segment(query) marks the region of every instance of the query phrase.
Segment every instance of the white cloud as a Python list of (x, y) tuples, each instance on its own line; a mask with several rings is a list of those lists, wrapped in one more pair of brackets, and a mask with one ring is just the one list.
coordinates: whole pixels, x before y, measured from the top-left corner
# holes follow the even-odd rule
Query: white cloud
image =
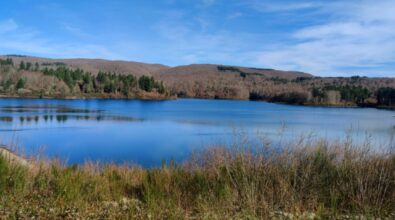
[[(215, 15), (206, 12), (218, 11), (214, 8), (204, 8), (216, 4), (224, 3), (214, 0), (198, 0), (187, 9), (174, 7), (166, 9), (157, 9), (152, 12), (160, 19), (146, 24), (152, 27), (145, 34), (150, 33), (146, 39), (134, 30), (129, 33), (116, 34), (110, 40), (90, 33), (73, 23), (63, 23), (60, 27), (66, 35), (59, 37), (43, 34), (40, 29), (27, 28), (12, 19), (0, 21), (0, 53), (18, 52), (26, 54), (55, 57), (98, 57), (112, 59), (136, 59), (148, 62), (154, 61), (172, 65), (192, 63), (219, 63), (304, 71), (319, 75), (345, 75), (364, 74), (374, 76), (394, 76), (395, 62), (395, 4), (394, 0), (364, 1), (353, 0), (345, 1), (289, 1), (281, 4), (272, 0), (250, 0), (229, 2), (226, 7)], [(243, 19), (231, 20), (243, 16)]]
[[(273, 37), (281, 36), (281, 38), (272, 40), (270, 30), (259, 32), (254, 34), (246, 32), (234, 32), (220, 29), (208, 32), (205, 24), (198, 20), (198, 25), (194, 26), (187, 22), (183, 22), (186, 15), (172, 19), (164, 19), (155, 27), (156, 31), (168, 40), (165, 48), (177, 61), (182, 63), (207, 62), (225, 63), (239, 65), (252, 65), (281, 69), (305, 71), (318, 75), (351, 75), (360, 74), (374, 76), (394, 76), (390, 65), (395, 66), (395, 15), (391, 9), (395, 8), (395, 1), (333, 1), (329, 2), (317, 1), (308, 1), (290, 2), (281, 4), (271, 1), (256, 1), (252, 0), (244, 2), (240, 5), (252, 7), (263, 14), (267, 13), (285, 15), (291, 19), (290, 13), (294, 16), (298, 16), (298, 22), (306, 23), (302, 25), (296, 25), (301, 27), (291, 32), (285, 32)], [(226, 19), (232, 19), (241, 16), (241, 12), (229, 15)]]
[[(395, 62), (395, 13), (390, 13), (395, 7), (395, 1), (356, 1), (352, 4), (347, 4), (342, 7), (337, 3), (329, 4), (325, 10), (330, 10), (331, 19), (319, 25), (310, 26), (302, 28), (294, 32), (291, 40), (293, 43), (277, 46), (269, 50), (261, 52), (257, 59), (257, 64), (280, 68), (293, 69), (310, 72), (320, 75), (326, 75), (345, 74), (343, 69), (348, 68), (362, 69), (360, 67), (366, 67), (364, 73), (371, 74), (371, 66), (378, 71), (380, 75), (394, 76), (395, 72), (382, 65)], [(348, 72), (351, 75), (356, 73)]]
[(25, 55), (32, 55), (56, 57), (92, 57), (90, 58), (96, 57), (100, 58), (105, 57), (109, 59), (118, 59), (125, 58), (105, 47), (101, 45), (58, 42), (48, 39), (39, 32), (41, 31), (30, 28), (26, 28), (17, 24), (12, 18), (4, 21), (0, 21), (0, 53), (8, 54), (11, 50), (14, 53), (19, 53)]
[[(196, 20), (196, 24), (190, 24), (171, 19), (169, 20), (164, 19), (152, 27), (153, 29), (157, 33), (159, 37), (164, 38), (165, 43), (161, 44), (162, 48), (161, 52), (164, 52), (173, 59), (171, 62), (177, 64), (204, 63), (216, 63), (241, 64), (252, 56), (243, 56), (242, 54), (245, 49), (250, 46), (249, 43), (257, 36), (245, 33), (236, 33), (223, 30), (218, 30), (214, 32), (206, 31), (207, 26), (201, 24), (201, 21)], [(195, 28), (198, 26), (200, 29)]]

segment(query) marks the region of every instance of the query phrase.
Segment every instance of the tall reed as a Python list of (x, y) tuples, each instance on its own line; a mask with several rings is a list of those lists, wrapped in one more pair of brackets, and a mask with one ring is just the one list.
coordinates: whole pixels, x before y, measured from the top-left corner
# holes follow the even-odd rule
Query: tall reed
[(264, 140), (258, 143), (237, 137), (238, 142), (230, 146), (215, 146), (195, 153), (181, 165), (170, 161), (161, 167), (146, 169), (137, 166), (106, 164), (105, 165), (89, 162), (82, 165), (68, 166), (57, 161), (32, 161), (33, 166), (28, 167), (7, 161), (5, 157), (0, 157), (0, 216), (10, 218), (28, 218), (32, 217), (53, 218), (92, 218), (185, 219), (270, 218), (281, 212), (285, 219), (289, 213), (302, 219), (306, 213), (311, 213), (310, 218), (340, 218), (344, 216), (386, 217), (392, 218), (395, 211), (395, 152), (392, 144), (374, 145), (369, 139), (356, 145), (350, 138), (343, 141), (314, 140), (307, 137), (302, 137), (291, 142), (276, 146)]

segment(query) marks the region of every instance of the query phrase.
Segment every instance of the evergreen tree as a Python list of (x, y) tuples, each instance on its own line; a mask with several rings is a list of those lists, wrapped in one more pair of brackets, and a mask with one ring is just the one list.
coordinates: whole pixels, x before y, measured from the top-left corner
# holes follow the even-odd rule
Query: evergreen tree
[(25, 87), (25, 79), (21, 78), (17, 81), (16, 88), (16, 89), (20, 89)]
[(151, 92), (154, 87), (154, 82), (153, 77), (144, 76), (144, 75), (139, 78), (139, 85), (140, 89), (145, 90), (143, 91)]
[(67, 84), (70, 89), (72, 89), (74, 86), (74, 82), (69, 72), (67, 71), (63, 73), (63, 79), (66, 84)]
[(24, 69), (28, 70), (31, 70), (32, 64), (33, 63), (27, 62), (26, 64), (26, 68)]
[(378, 104), (381, 105), (388, 105), (390, 106), (395, 104), (395, 89), (387, 87), (385, 88), (380, 88), (377, 92), (377, 96)]
[(37, 71), (35, 72), (39, 71), (39, 65), (36, 61), (34, 71)]
[(137, 79), (134, 75), (124, 75), (99, 71), (97, 75), (95, 76), (88, 72), (86, 72), (81, 69), (75, 69), (77, 70), (70, 69), (65, 66), (60, 66), (55, 69), (46, 67), (40, 71), (42, 71), (44, 75), (54, 76), (63, 81), (64, 81), (69, 88), (72, 89), (77, 85), (80, 90), (85, 93), (95, 92), (98, 93), (121, 93), (128, 96), (133, 88), (139, 88), (142, 90), (150, 92), (156, 89), (157, 92), (164, 94), (166, 91), (165, 87), (162, 82), (155, 81), (153, 77), (148, 76), (144, 76), (144, 75)]
[(8, 58), (5, 60), (0, 59), (0, 65), (9, 65), (13, 66), (14, 64), (12, 59), (10, 58)]
[(10, 79), (6, 80), (6, 82), (4, 84), (5, 91), (6, 90), (8, 90), (11, 86), (13, 83), (11, 79)]
[(24, 61), (21, 61), (19, 67), (20, 70), (24, 70), (26, 68), (25, 65)]
[(6, 59), (8, 64), (13, 66), (14, 64), (12, 58), (8, 58)]

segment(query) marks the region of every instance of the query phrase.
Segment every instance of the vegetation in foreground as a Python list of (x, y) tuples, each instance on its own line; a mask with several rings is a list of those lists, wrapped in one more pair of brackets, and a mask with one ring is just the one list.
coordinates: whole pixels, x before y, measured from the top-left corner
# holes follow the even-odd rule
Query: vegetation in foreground
[(309, 141), (309, 139), (301, 139), (284, 148), (281, 152), (268, 144), (253, 149), (247, 142), (224, 148), (220, 147), (194, 154), (189, 160), (182, 164), (170, 163), (159, 168), (146, 169), (135, 166), (100, 165), (89, 163), (79, 166), (65, 166), (55, 161), (35, 161), (29, 166), (19, 164), (0, 157), (0, 218), (26, 218), (39, 217), (47, 219), (65, 218), (118, 219), (233, 219), (292, 219), (292, 217), (302, 219), (340, 219), (350, 217), (363, 216), (367, 218), (378, 217), (385, 219), (393, 219), (395, 210), (395, 155), (392, 147), (385, 146), (385, 153), (369, 150), (375, 147), (368, 142), (357, 146), (350, 141), (331, 143), (324, 141)]

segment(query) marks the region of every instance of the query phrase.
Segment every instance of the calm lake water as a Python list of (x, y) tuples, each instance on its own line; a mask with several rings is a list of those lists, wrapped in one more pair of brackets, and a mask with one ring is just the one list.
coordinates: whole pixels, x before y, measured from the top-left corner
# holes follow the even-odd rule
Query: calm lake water
[(146, 167), (160, 165), (163, 160), (173, 159), (180, 161), (188, 156), (192, 151), (215, 144), (224, 144), (232, 141), (235, 133), (242, 132), (252, 136), (258, 132), (276, 141), (280, 138), (293, 138), (302, 134), (312, 133), (317, 136), (333, 139), (344, 138), (349, 129), (353, 137), (361, 139), (367, 133), (377, 140), (382, 141), (389, 138), (394, 133), (395, 117), (395, 112), (368, 108), (336, 108), (314, 107), (284, 105), (261, 102), (217, 100), (182, 99), (171, 101), (104, 100), (58, 100), (36, 99), (0, 99), (0, 142), (9, 145), (16, 145), (28, 154), (35, 153), (40, 150), (49, 157), (58, 157), (70, 163), (81, 163), (87, 160), (121, 163), (125, 162), (138, 164)]

